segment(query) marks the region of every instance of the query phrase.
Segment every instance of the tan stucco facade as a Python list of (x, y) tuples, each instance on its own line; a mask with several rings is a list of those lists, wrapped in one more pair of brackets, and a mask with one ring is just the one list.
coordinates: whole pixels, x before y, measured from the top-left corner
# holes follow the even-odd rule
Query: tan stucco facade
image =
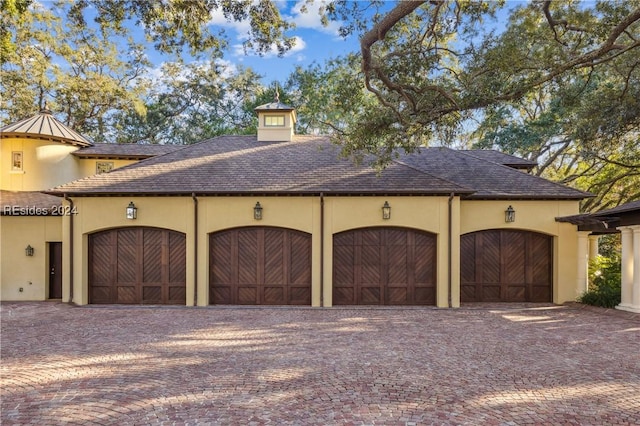
[[(385, 226), (404, 227), (428, 232), (437, 236), (437, 307), (443, 307), (460, 305), (460, 236), (465, 233), (489, 229), (514, 229), (538, 232), (553, 236), (553, 301), (559, 304), (576, 298), (577, 231), (573, 225), (555, 222), (554, 217), (573, 214), (579, 209), (577, 201), (460, 201), (459, 197), (404, 197), (400, 196), (378, 197), (273, 197), (257, 196), (235, 197), (189, 197), (75, 197), (73, 202), (78, 214), (64, 217), (64, 260), (66, 267), (70, 269), (71, 249), (73, 245), (73, 303), (88, 304), (88, 238), (91, 233), (109, 229), (133, 226), (154, 227), (179, 231), (186, 235), (187, 305), (207, 306), (209, 298), (209, 235), (214, 232), (240, 227), (259, 226), (288, 228), (312, 234), (312, 306), (332, 307), (333, 235), (351, 229)], [(125, 208), (132, 200), (138, 209), (137, 220), (125, 219)], [(509, 203), (516, 211), (516, 220), (512, 223), (504, 223), (504, 210)], [(386, 200), (392, 207), (391, 220), (382, 220), (381, 208)], [(258, 221), (253, 218), (253, 208), (258, 200), (263, 208), (263, 219)], [(69, 302), (70, 274), (64, 280), (64, 300)], [(70, 224), (73, 219), (73, 244), (69, 244)]]
[[(62, 221), (60, 217), (52, 216), (0, 216), (0, 300), (7, 300), (16, 301), (21, 300), (35, 301), (48, 299), (49, 244), (53, 242), (63, 242)], [(33, 256), (26, 256), (25, 248), (30, 245), (34, 250)]]

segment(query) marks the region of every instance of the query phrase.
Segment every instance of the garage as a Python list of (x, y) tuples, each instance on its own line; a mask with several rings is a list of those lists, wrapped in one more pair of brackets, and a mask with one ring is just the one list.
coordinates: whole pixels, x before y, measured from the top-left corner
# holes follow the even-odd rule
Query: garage
[(89, 235), (89, 303), (96, 304), (186, 304), (186, 243), (184, 234), (170, 230), (145, 227), (117, 228)]
[(209, 244), (210, 250), (209, 269), (209, 304), (256, 305), (311, 305), (311, 235), (306, 233), (289, 229), (272, 227), (248, 227), (227, 230), (210, 234)]
[(533, 232), (513, 230), (486, 230), (467, 234), (461, 236), (461, 302), (552, 302), (552, 236)]
[(333, 305), (436, 305), (436, 270), (437, 240), (436, 235), (411, 229), (388, 227), (378, 227), (352, 230), (336, 234), (333, 238)]

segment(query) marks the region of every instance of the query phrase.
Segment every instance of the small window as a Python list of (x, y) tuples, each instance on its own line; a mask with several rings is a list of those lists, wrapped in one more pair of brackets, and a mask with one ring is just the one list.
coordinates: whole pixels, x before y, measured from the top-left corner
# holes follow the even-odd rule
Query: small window
[(16, 151), (12, 152), (12, 170), (15, 171), (22, 171), (23, 169), (23, 153), (21, 152)]
[(96, 174), (106, 173), (112, 170), (115, 163), (111, 162), (102, 162), (98, 161), (97, 163), (96, 161)]
[(284, 127), (285, 123), (285, 119), (284, 115), (268, 115), (264, 117), (266, 118), (264, 123), (265, 127)]

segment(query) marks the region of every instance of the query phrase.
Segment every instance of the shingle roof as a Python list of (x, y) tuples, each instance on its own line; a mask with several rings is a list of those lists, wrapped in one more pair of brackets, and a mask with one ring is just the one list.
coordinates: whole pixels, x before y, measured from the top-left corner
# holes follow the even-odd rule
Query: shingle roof
[(185, 147), (184, 145), (161, 145), (123, 144), (101, 143), (97, 143), (92, 146), (75, 151), (72, 155), (82, 158), (115, 158), (138, 159), (148, 158), (159, 155), (163, 155)]
[(471, 191), (464, 187), (398, 163), (391, 163), (379, 176), (373, 168), (366, 166), (355, 166), (351, 161), (338, 159), (339, 149), (325, 137), (309, 136), (295, 136), (293, 142), (257, 142), (256, 136), (223, 136), (103, 174), (75, 181), (55, 188), (53, 193), (86, 194), (115, 194), (132, 193), (155, 194), (238, 194), (247, 193), (298, 194), (321, 193), (350, 194), (354, 193), (371, 194), (383, 193), (414, 194), (432, 194), (467, 193)]
[(0, 190), (0, 215), (40, 216), (45, 215), (59, 214), (58, 208), (61, 207), (62, 199), (56, 196), (45, 194), (41, 192), (19, 192)]
[(401, 156), (398, 161), (460, 185), (464, 185), (474, 190), (473, 194), (465, 197), (471, 199), (582, 199), (592, 195), (517, 170), (507, 166), (484, 160), (463, 151), (457, 151), (447, 148), (440, 147), (423, 149), (421, 153)]
[(55, 188), (51, 193), (76, 195), (137, 194), (320, 194), (419, 194), (430, 195), (455, 193), (469, 198), (581, 199), (590, 195), (502, 165), (481, 159), (470, 154), (445, 148), (428, 148), (419, 153), (401, 156), (380, 173), (368, 166), (356, 166), (351, 161), (339, 158), (339, 148), (331, 143), (327, 137), (315, 136), (295, 136), (293, 142), (258, 142), (255, 136), (222, 136), (106, 173), (75, 181)]
[(78, 146), (90, 146), (93, 144), (79, 133), (63, 124), (54, 117), (49, 110), (43, 109), (36, 115), (6, 126), (0, 129), (0, 137), (9, 137), (18, 136), (52, 140), (55, 141)]
[(640, 200), (635, 200), (637, 201), (632, 201), (618, 206), (614, 208), (599, 211), (592, 214), (592, 216), (600, 217), (601, 216), (608, 216), (623, 213), (636, 211), (640, 211)]
[(495, 150), (475, 149), (477, 150), (463, 150), (460, 151), (472, 155), (478, 158), (496, 163), (519, 169), (529, 170), (536, 166), (536, 162), (531, 161)]

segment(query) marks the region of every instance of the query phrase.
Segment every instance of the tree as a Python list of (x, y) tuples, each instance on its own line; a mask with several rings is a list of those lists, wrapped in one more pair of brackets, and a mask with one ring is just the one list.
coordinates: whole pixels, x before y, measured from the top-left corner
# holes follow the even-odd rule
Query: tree
[[(48, 103), (48, 107), (58, 115), (64, 123), (97, 142), (105, 141), (110, 131), (113, 112), (117, 110), (139, 109), (143, 107), (138, 97), (146, 88), (139, 78), (147, 64), (140, 46), (130, 41), (127, 53), (118, 52), (113, 33), (69, 24), (46, 8), (35, 4), (21, 15), (21, 19), (15, 23), (13, 43), (15, 47), (8, 55), (0, 70), (0, 80), (3, 96), (2, 121), (6, 123), (27, 117), (43, 107)], [(67, 3), (58, 3), (58, 7), (66, 7)]]
[(250, 69), (231, 70), (223, 64), (213, 61), (204, 61), (185, 65), (179, 62), (165, 63), (162, 67), (159, 78), (155, 78), (155, 85), (146, 97), (145, 108), (140, 111), (128, 110), (120, 111), (117, 115), (114, 136), (115, 141), (122, 143), (190, 144), (223, 134), (255, 132), (256, 124), (253, 111), (248, 110), (255, 100), (264, 90), (259, 82), (260, 76)]
[(189, 48), (191, 54), (195, 56), (208, 52), (218, 57), (222, 49), (227, 43), (222, 32), (214, 33), (209, 25), (212, 13), (220, 10), (226, 19), (236, 21), (249, 20), (250, 29), (244, 44), (245, 49), (254, 51), (261, 54), (271, 51), (274, 44), (281, 55), (293, 46), (294, 38), (285, 36), (285, 31), (291, 27), (281, 16), (277, 7), (273, 1), (267, 0), (250, 1), (246, 0), (234, 1), (206, 0), (195, 1), (187, 0), (160, 0), (156, 1), (136, 0), (129, 1), (115, 0), (76, 0), (68, 17), (78, 25), (86, 26), (85, 10), (90, 6), (98, 11), (94, 20), (104, 30), (113, 30), (120, 33), (126, 32), (125, 24), (129, 21), (134, 21), (136, 25), (142, 25), (148, 37), (159, 52), (166, 53), (180, 54), (185, 45)]
[(348, 151), (364, 150), (380, 156), (379, 164), (384, 164), (398, 147), (411, 151), (424, 144), (443, 138), (450, 140), (466, 130), (471, 120), (483, 114), (487, 120), (492, 108), (518, 101), (542, 88), (611, 66), (616, 60), (638, 61), (640, 8), (638, 1), (590, 3), (539, 1), (515, 8), (505, 28), (501, 31), (495, 22), (487, 24), (502, 4), (495, 2), (474, 2), (435, 0), (427, 2), (402, 2), (385, 14), (378, 15), (361, 37), (362, 72), (364, 85), (379, 101), (373, 110), (362, 111), (352, 125), (337, 132), (336, 137)]

